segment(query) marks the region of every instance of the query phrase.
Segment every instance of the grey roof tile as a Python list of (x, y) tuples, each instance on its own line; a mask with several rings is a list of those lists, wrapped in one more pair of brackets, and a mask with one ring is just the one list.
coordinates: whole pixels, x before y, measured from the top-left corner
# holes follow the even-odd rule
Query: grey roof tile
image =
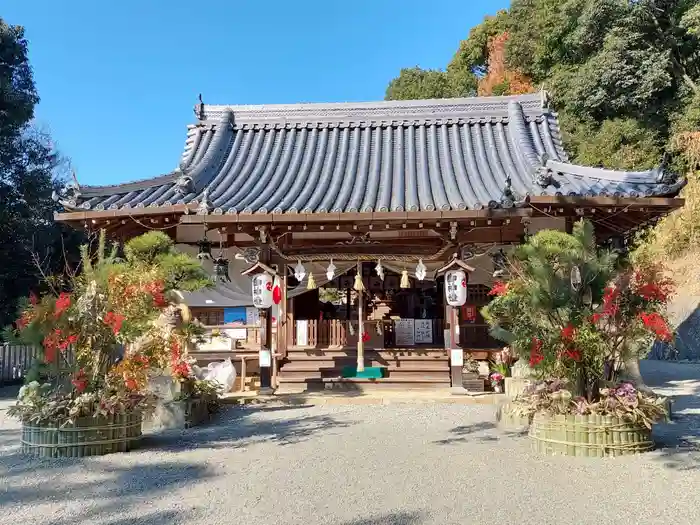
[(504, 97), (332, 104), (300, 104), (261, 106), (204, 106), (200, 121), (188, 127), (185, 147), (178, 169), (160, 177), (120, 185), (80, 188), (62, 203), (68, 209), (113, 209), (201, 202), (205, 191), (210, 210), (215, 213), (312, 213), (370, 211), (464, 210), (514, 205), (503, 194), (509, 182), (518, 201), (529, 195), (576, 195), (663, 196), (676, 194), (683, 183), (658, 169), (637, 172), (619, 171), (570, 164), (563, 148), (556, 114), (544, 105), (541, 94)]

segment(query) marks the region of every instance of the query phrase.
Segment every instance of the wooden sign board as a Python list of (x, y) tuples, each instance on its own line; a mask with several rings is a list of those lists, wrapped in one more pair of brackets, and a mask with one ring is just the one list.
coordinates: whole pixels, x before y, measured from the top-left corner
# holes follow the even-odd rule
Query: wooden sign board
[(415, 326), (414, 319), (400, 319), (394, 321), (394, 331), (395, 345), (400, 347), (403, 346), (413, 346), (415, 343)]
[(431, 319), (416, 319), (414, 322), (414, 344), (433, 344), (433, 327)]

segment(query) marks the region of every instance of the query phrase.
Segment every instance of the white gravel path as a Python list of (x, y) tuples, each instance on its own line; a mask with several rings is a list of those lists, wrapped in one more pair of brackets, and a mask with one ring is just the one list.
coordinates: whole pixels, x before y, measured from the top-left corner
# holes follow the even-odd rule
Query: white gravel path
[(527, 438), (503, 434), (493, 426), (494, 407), (449, 405), (317, 406), (313, 407), (274, 406), (227, 409), (214, 426), (150, 437), (140, 451), (82, 460), (29, 460), (17, 454), (18, 424), (6, 417), (0, 400), (0, 524), (110, 525), (241, 524), (269, 525), (318, 524), (366, 525), (373, 524), (508, 524), (581, 525), (610, 523), (695, 525), (700, 524), (700, 453), (689, 444), (697, 433), (700, 408), (700, 367), (670, 370), (662, 363), (656, 386), (673, 390), (683, 408), (680, 421), (657, 429), (667, 448), (636, 457), (601, 460), (578, 458), (547, 458), (530, 453)]

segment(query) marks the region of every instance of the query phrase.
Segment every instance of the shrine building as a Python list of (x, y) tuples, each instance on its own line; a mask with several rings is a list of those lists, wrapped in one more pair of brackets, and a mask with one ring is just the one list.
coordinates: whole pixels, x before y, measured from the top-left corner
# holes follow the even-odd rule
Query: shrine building
[[(64, 208), (55, 219), (79, 228), (105, 229), (109, 238), (122, 242), (151, 229), (163, 230), (190, 254), (204, 253), (206, 267), (216, 279), (214, 287), (182, 296), (194, 315), (221, 337), (238, 330), (232, 341), (217, 349), (214, 341), (200, 350), (211, 359), (238, 355), (249, 371), (257, 371), (257, 350), (261, 342), (274, 348), (273, 385), (283, 392), (322, 388), (448, 388), (461, 386), (459, 349), (483, 361), (504, 345), (492, 339), (478, 310), (490, 300), (489, 291), (510, 249), (541, 229), (571, 230), (574, 222), (583, 217), (593, 222), (598, 242), (620, 249), (635, 232), (684, 204), (677, 196), (684, 182), (661, 167), (647, 171), (620, 171), (571, 163), (563, 145), (557, 117), (545, 92), (518, 96), (354, 103), (254, 105), (196, 105), (194, 123), (188, 126), (183, 154), (175, 170), (149, 179), (109, 186), (83, 186), (71, 181), (55, 197)], [(257, 263), (273, 272), (281, 294), (259, 336), (248, 269)], [(460, 267), (466, 274), (466, 302), (456, 310), (446, 304), (444, 277), (446, 267)], [(361, 374), (363, 367), (376, 374)]]

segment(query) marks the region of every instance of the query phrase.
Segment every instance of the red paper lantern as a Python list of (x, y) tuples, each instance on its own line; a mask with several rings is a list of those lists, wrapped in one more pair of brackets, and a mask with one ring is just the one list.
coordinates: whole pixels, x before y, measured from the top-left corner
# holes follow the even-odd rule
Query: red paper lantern
[(364, 331), (362, 335), (362, 340), (363, 342), (367, 342), (370, 340), (370, 336), (368, 332)]
[(278, 305), (281, 301), (282, 297), (281, 290), (278, 277), (275, 277), (273, 284), (272, 293), (272, 297), (274, 304)]

